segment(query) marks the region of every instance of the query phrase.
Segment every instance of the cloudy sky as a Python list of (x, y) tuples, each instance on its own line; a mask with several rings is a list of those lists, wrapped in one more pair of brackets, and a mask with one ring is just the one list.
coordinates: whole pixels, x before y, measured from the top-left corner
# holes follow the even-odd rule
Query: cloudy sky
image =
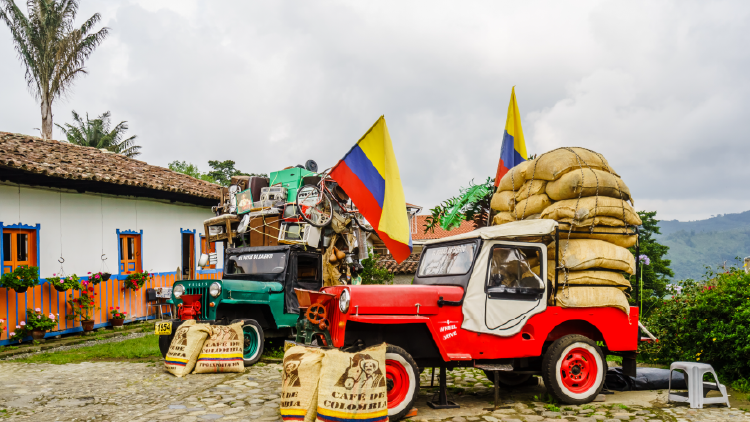
[[(94, 116), (109, 110), (116, 121), (127, 120), (143, 148), (142, 160), (165, 167), (171, 160), (186, 160), (206, 172), (208, 159), (232, 159), (246, 172), (268, 172), (314, 159), (322, 169), (334, 165), (381, 114), (386, 117), (399, 164), (407, 201), (430, 208), (469, 183), (495, 174), (512, 85), (516, 90), (529, 153), (540, 153), (562, 146), (582, 146), (603, 153), (633, 191), (637, 209), (657, 210), (661, 219), (689, 220), (750, 210), (750, 144), (747, 140), (750, 127), (750, 3), (745, 1), (582, 1), (578, 2), (416, 1), (341, 2), (235, 1), (82, 0), (79, 22), (99, 11), (112, 34), (87, 62), (88, 75), (79, 79), (70, 95), (53, 106), (56, 123), (70, 122), (71, 109)], [(41, 121), (38, 105), (29, 93), (6, 26), (0, 24), (0, 131), (36, 134)]]

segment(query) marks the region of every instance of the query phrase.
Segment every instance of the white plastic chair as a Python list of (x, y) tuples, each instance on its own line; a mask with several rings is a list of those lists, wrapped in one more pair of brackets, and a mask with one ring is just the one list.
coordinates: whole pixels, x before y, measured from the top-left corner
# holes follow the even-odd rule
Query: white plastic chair
[[(670, 366), (668, 401), (681, 402), (688, 403), (691, 408), (695, 408), (702, 409), (704, 404), (719, 404), (724, 403), (731, 408), (725, 386), (719, 383), (718, 378), (714, 370), (710, 364), (691, 362), (674, 362)], [(685, 372), (685, 379), (688, 389), (688, 393), (671, 393), (672, 372), (675, 370), (681, 370)], [(708, 382), (703, 382), (703, 375), (707, 373), (713, 374), (715, 384)], [(723, 396), (708, 398), (706, 396), (710, 390), (718, 390)]]

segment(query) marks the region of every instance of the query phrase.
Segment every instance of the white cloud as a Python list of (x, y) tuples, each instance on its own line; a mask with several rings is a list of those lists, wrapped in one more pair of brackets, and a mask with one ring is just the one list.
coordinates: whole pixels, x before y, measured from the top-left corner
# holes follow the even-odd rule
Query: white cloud
[[(69, 99), (54, 105), (56, 122), (68, 122), (71, 109), (96, 115), (109, 109), (117, 120), (127, 120), (143, 147), (142, 159), (162, 166), (175, 159), (191, 161), (206, 171), (208, 159), (233, 159), (246, 171), (266, 172), (316, 159), (322, 169), (333, 165), (381, 114), (385, 114), (394, 142), (408, 201), (430, 208), (472, 180), (482, 180), (495, 173), (511, 86), (515, 84), (530, 153), (540, 153), (560, 146), (581, 145), (604, 153), (630, 186), (638, 204), (658, 206), (660, 218), (686, 218), (740, 210), (747, 205), (739, 198), (749, 171), (744, 159), (750, 152), (743, 136), (748, 130), (747, 22), (750, 8), (745, 2), (544, 2), (502, 3), (485, 1), (465, 2), (240, 2), (119, 0), (106, 3), (83, 1), (81, 19), (99, 11), (113, 32), (88, 63), (89, 75), (79, 80)], [(39, 109), (24, 87), (22, 71), (5, 28), (0, 28), (0, 130), (29, 133), (39, 126)], [(686, 205), (693, 203), (716, 203), (727, 209)]]

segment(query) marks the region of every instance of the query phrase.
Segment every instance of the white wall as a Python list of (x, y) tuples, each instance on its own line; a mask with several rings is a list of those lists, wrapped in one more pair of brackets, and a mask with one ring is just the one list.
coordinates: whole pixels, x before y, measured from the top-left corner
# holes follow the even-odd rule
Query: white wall
[[(142, 231), (142, 269), (152, 272), (174, 272), (182, 263), (181, 234), (180, 229), (195, 230), (195, 263), (200, 250), (200, 236), (203, 232), (203, 221), (213, 216), (210, 208), (150, 199), (91, 194), (20, 186), (20, 219), (19, 214), (19, 186), (0, 183), (0, 220), (5, 226), (19, 223), (33, 226), (40, 223), (40, 254), (38, 258), (42, 279), (60, 271), (58, 259), (61, 255), (65, 258), (64, 269), (66, 274), (75, 273), (83, 277), (89, 272), (99, 271), (102, 266), (100, 257), (103, 251), (107, 255), (106, 268), (113, 274), (118, 274), (118, 241), (116, 230)], [(221, 244), (216, 244), (219, 255), (219, 269), (222, 261)]]

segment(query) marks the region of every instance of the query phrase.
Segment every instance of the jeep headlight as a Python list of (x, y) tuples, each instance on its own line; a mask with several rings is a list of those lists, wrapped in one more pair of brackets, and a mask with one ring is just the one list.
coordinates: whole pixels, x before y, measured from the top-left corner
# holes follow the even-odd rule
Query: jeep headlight
[(215, 282), (210, 285), (209, 289), (209, 293), (213, 298), (218, 297), (221, 293), (221, 284), (217, 282)]
[(185, 287), (181, 284), (174, 287), (173, 292), (174, 297), (178, 299), (185, 293)]
[(348, 289), (344, 289), (341, 294), (340, 296), (339, 303), (339, 308), (342, 313), (347, 313), (348, 310), (350, 305), (350, 294)]

